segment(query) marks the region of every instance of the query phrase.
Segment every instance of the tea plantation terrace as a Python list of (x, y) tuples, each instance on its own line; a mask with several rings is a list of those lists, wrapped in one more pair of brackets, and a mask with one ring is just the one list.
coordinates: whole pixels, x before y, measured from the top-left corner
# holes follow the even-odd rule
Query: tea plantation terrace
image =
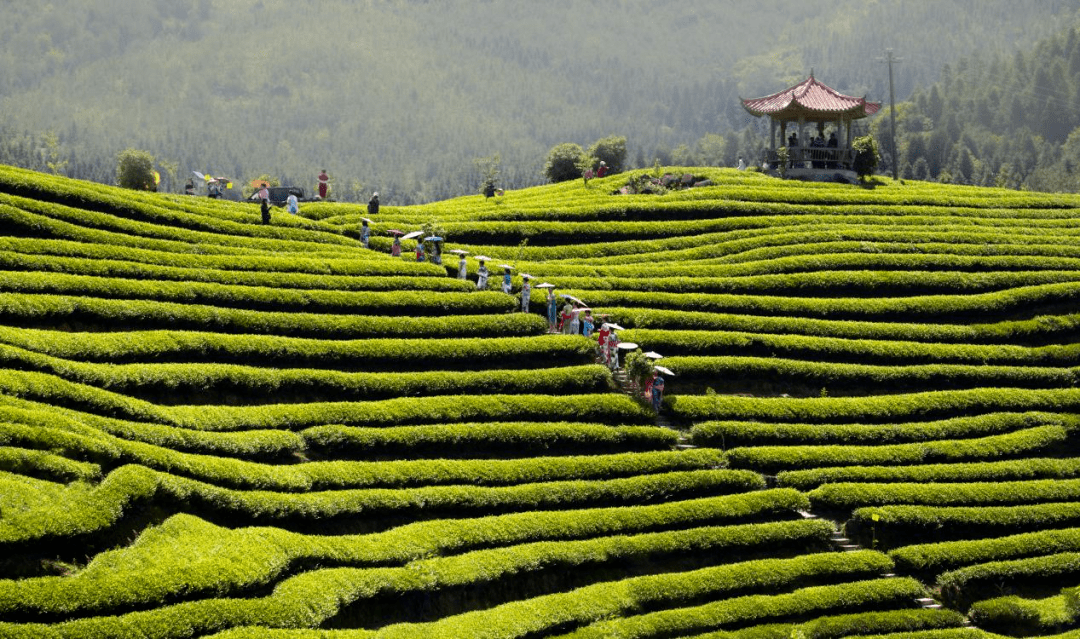
[[(754, 173), (695, 167), (666, 168), (713, 184), (659, 195), (616, 195), (629, 174), (407, 207), (382, 204), (367, 250), (359, 243), (360, 205), (305, 202), (298, 217), (277, 210), (267, 226), (251, 206), (191, 196), (142, 193), (0, 166), (0, 637), (448, 637), (1080, 637), (1080, 457), (1077, 453), (1077, 299), (1080, 294), (1080, 197), (911, 182), (860, 186), (788, 182)], [(594, 339), (548, 332), (543, 295), (533, 294), (529, 313), (518, 312), (522, 272), (580, 299), (621, 326), (620, 339), (665, 355), (659, 363), (672, 370), (660, 418), (597, 361)], [(440, 227), (448, 249), (466, 249), (468, 280), (456, 280), (457, 262), (439, 265), (391, 256), (389, 229), (412, 230)], [(514, 265), (513, 294), (475, 288), (478, 253)]]

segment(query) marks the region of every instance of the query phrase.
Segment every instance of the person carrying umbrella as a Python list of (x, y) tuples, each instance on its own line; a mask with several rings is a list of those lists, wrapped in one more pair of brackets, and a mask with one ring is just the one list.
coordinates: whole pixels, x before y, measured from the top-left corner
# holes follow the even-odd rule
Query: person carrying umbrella
[(415, 252), (417, 262), (425, 262), (425, 254), (424, 243), (422, 239), (417, 238), (417, 242)]
[(546, 301), (547, 305), (547, 316), (549, 327), (549, 332), (553, 333), (557, 332), (558, 324), (558, 313), (557, 298), (554, 292), (555, 288), (553, 285), (542, 285), (541, 286), (547, 289)]
[(430, 260), (432, 264), (442, 265), (442, 260), (441, 256), (442, 250), (441, 243), (443, 238), (436, 236), (429, 236), (422, 241), (427, 242), (431, 242)]
[(658, 370), (654, 369), (652, 373), (651, 396), (653, 407), (656, 412), (659, 413), (665, 384), (664, 379), (660, 374)]
[(458, 274), (458, 279), (463, 280), (467, 280), (467, 264), (466, 259), (467, 251), (460, 249), (454, 249), (449, 252), (459, 255)]
[(583, 325), (583, 335), (588, 338), (591, 337), (594, 326), (592, 315), (590, 309), (585, 309), (584, 314), (582, 321)]
[(607, 345), (607, 339), (610, 332), (610, 324), (604, 321), (597, 332), (598, 342), (598, 346), (604, 363), (607, 364), (609, 357)]
[(369, 248), (370, 233), (369, 218), (362, 218), (362, 224), (360, 230), (360, 238), (362, 245), (365, 249)]
[(476, 256), (479, 263), (478, 271), (477, 288), (479, 290), (486, 290), (488, 280), (489, 272), (485, 264), (486, 256)]
[(529, 313), (529, 307), (531, 295), (531, 286), (530, 282), (531, 276), (527, 274), (522, 274), (523, 285), (521, 291), (521, 311), (525, 313)]
[(386, 232), (394, 236), (394, 239), (390, 251), (390, 255), (393, 257), (400, 257), (401, 253), (401, 237), (403, 233), (396, 229), (391, 229)]
[(564, 334), (572, 334), (571, 328), (572, 308), (573, 308), (571, 303), (568, 299), (563, 307), (561, 314), (561, 329)]
[(614, 371), (618, 369), (618, 346), (620, 341), (616, 332), (617, 325), (611, 325), (609, 333), (607, 337), (607, 348), (608, 354), (607, 363), (610, 369)]
[(510, 294), (512, 290), (512, 278), (511, 273), (512, 267), (508, 265), (504, 264), (500, 266), (504, 269), (503, 283), (502, 284), (502, 291), (507, 294)]

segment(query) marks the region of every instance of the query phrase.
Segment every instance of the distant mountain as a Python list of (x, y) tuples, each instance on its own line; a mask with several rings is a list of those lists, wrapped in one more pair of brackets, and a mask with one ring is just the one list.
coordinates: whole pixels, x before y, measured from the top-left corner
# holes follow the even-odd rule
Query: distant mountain
[[(118, 151), (130, 147), (147, 150), (163, 162), (164, 188), (177, 191), (190, 170), (211, 171), (245, 181), (264, 174), (311, 189), (319, 169), (328, 169), (337, 199), (362, 200), (375, 188), (387, 203), (422, 202), (475, 191), (480, 180), (472, 159), (500, 154), (503, 186), (538, 184), (546, 152), (561, 141), (585, 145), (610, 134), (627, 136), (631, 165), (683, 160), (731, 163), (739, 153), (754, 154), (761, 124), (741, 111), (737, 97), (766, 94), (804, 77), (811, 70), (838, 90), (879, 100), (887, 97), (887, 70), (876, 60), (890, 45), (903, 60), (896, 80), (900, 99), (936, 80), (943, 65), (969, 55), (1009, 54), (1074, 22), (1080, 0), (877, 2), (822, 0), (813, 3), (716, 1), (642, 2), (631, 0), (529, 2), (498, 0), (465, 2), (305, 0), (216, 1), (212, 0), (96, 1), (57, 0), (49, 3), (3, 3), (0, 37), (7, 45), (0, 59), (0, 161), (43, 170), (50, 160), (67, 175), (111, 183)], [(708, 155), (696, 143), (708, 134), (724, 136)]]

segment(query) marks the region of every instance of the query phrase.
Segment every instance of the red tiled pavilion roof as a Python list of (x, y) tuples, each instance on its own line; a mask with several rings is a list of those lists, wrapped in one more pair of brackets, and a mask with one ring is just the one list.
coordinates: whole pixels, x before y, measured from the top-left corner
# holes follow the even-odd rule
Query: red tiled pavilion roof
[(754, 116), (768, 115), (780, 120), (795, 119), (801, 115), (807, 120), (833, 120), (842, 113), (853, 119), (859, 119), (876, 113), (881, 107), (880, 103), (868, 102), (865, 98), (859, 98), (842, 94), (818, 81), (811, 74), (808, 79), (783, 91), (764, 97), (742, 100), (744, 108)]

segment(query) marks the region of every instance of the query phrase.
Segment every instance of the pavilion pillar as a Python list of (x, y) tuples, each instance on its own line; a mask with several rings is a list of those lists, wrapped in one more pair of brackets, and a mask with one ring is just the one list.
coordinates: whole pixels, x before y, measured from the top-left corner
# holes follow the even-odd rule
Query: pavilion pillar
[(805, 154), (804, 150), (807, 146), (805, 134), (805, 117), (800, 114), (798, 121), (799, 156), (797, 160), (801, 169)]
[(770, 151), (775, 152), (777, 148), (776, 141), (776, 132), (777, 124), (776, 120), (770, 117)]

